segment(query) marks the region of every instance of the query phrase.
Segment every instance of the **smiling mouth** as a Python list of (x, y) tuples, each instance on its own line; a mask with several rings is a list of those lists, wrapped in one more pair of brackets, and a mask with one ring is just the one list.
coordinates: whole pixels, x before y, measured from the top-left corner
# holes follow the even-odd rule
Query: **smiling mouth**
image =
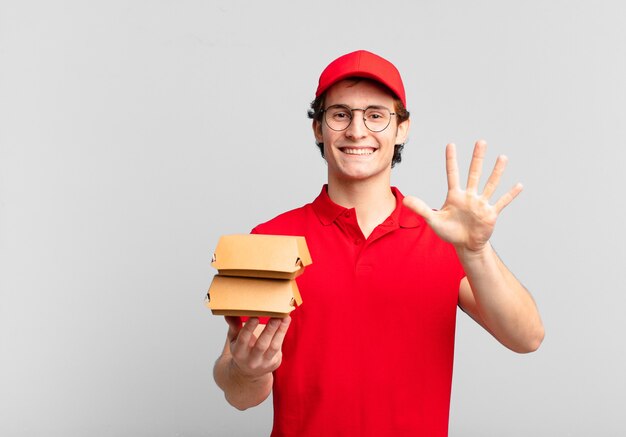
[(371, 148), (340, 148), (341, 151), (346, 154), (353, 155), (369, 155), (373, 154), (376, 150), (377, 149)]

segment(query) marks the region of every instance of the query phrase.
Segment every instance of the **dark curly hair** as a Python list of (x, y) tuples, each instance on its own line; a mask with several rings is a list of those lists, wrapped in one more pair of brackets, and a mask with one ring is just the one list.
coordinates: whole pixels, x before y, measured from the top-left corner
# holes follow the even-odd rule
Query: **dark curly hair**
[[(394, 110), (396, 114), (398, 124), (399, 124), (409, 119), (410, 114), (400, 99), (396, 97), (392, 91), (379, 82), (364, 78), (358, 77), (350, 77), (345, 80), (349, 80), (354, 81), (355, 84), (361, 81), (368, 81), (376, 84), (386, 89), (390, 94), (394, 96)], [(321, 123), (323, 115), (322, 109), (323, 110), (325, 103), (326, 92), (325, 92), (311, 102), (308, 112), (308, 118), (315, 120)], [(396, 144), (394, 147), (394, 152), (391, 164), (392, 169), (397, 164), (401, 162), (401, 155), (404, 148), (404, 143), (402, 144)], [(319, 142), (315, 142), (320, 151), (322, 157), (324, 157), (324, 144)]]

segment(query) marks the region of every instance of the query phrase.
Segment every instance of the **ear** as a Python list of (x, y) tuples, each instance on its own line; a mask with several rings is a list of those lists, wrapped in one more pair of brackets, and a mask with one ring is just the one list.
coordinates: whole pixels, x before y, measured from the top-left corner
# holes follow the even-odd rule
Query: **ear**
[(406, 143), (408, 136), (410, 128), (410, 119), (407, 119), (398, 125), (395, 144), (402, 144)]
[(321, 143), (323, 142), (322, 129), (321, 123), (317, 120), (313, 120), (312, 125), (312, 127), (316, 141), (316, 142)]

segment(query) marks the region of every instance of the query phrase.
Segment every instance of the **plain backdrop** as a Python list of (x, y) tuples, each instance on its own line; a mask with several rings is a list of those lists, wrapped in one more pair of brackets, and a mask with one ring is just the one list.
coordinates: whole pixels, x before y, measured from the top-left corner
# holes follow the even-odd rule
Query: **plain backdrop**
[(274, 1), (0, 1), (0, 436), (260, 436), (270, 434), (272, 402), (241, 413), (230, 407), (212, 381), (211, 368), (223, 345), (227, 324), (204, 307), (203, 299), (214, 272), (209, 261), (220, 234), (248, 232), (256, 224), (314, 199), (326, 178), (326, 167), (315, 146), (306, 113), (322, 69), (335, 57), (358, 48), (373, 51), (395, 62), (404, 77), (413, 128), (401, 163), (393, 172), (393, 181), (404, 193), (420, 196), (432, 207), (441, 207), (446, 193), (444, 149), (447, 142), (456, 142), (465, 174), (474, 141), (487, 140), (489, 168), (499, 153), (511, 160), (499, 192), (521, 180), (526, 190), (502, 214), (492, 241), (502, 259), (535, 296), (548, 332), (540, 351), (524, 356), (508, 351), (463, 314), (459, 313), (450, 425), (450, 436), (618, 436), (626, 427), (623, 410), (626, 403), (624, 321), (626, 102), (626, 3), (617, 1)]

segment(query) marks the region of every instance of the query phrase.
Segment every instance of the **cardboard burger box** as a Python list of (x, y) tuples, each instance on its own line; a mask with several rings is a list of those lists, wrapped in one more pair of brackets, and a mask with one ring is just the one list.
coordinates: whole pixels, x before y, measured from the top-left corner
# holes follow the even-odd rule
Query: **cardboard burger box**
[(303, 303), (295, 279), (303, 273), (306, 266), (313, 263), (304, 237), (249, 234), (222, 236), (218, 242), (211, 265), (218, 270), (212, 281), (206, 297), (206, 304), (214, 315), (284, 317)]

